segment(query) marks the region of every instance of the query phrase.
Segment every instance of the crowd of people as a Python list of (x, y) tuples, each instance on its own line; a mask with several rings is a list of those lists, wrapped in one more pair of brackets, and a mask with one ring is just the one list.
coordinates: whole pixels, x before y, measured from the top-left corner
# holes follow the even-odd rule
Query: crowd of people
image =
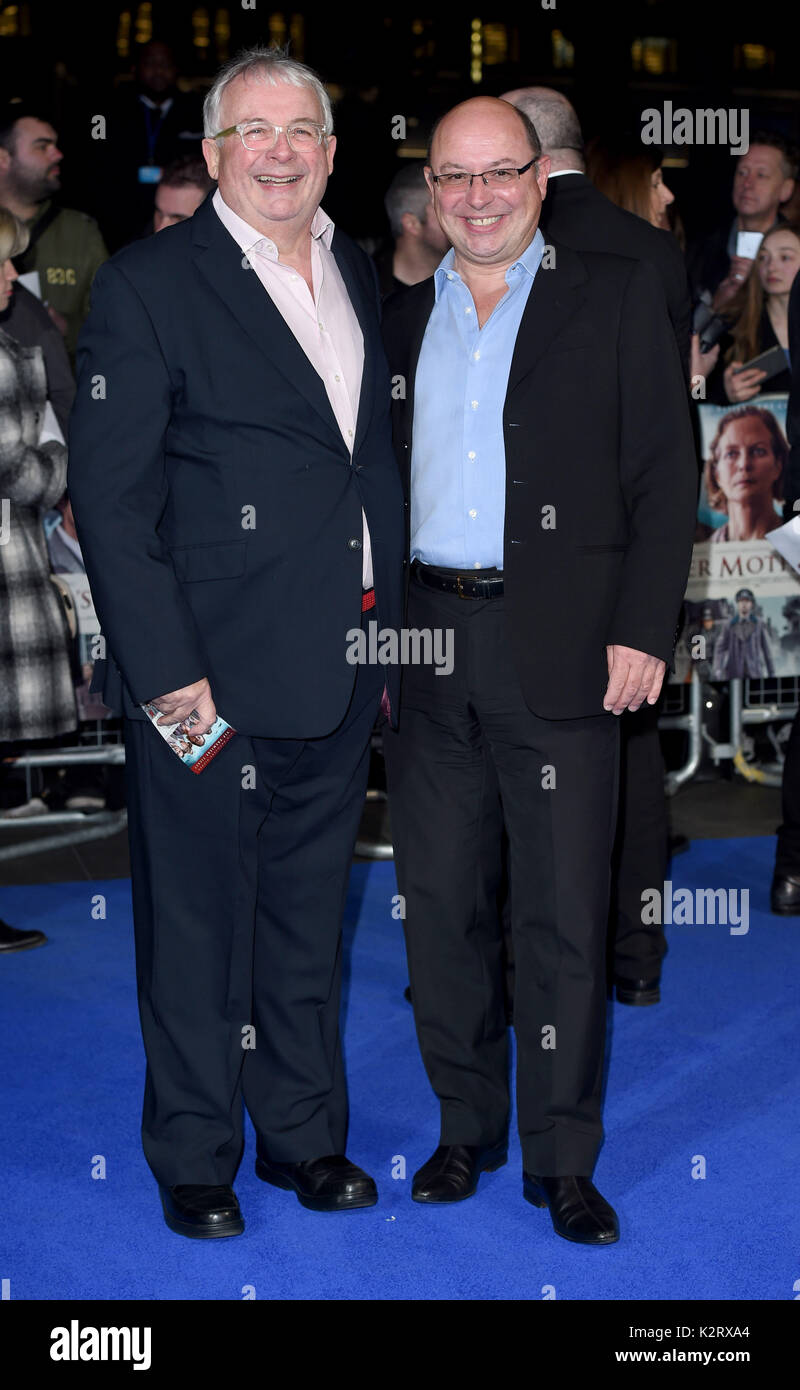
[[(8, 505), (0, 548), (0, 754), (7, 759), (35, 742), (68, 743), (84, 714), (75, 691), (89, 679), (52, 575), (84, 567), (80, 538), (89, 539), (88, 573), (112, 651), (104, 670), (106, 717), (125, 714), (137, 932), (150, 943), (144, 899), (159, 889), (144, 826), (173, 796), (151, 746), (135, 705), (152, 699), (197, 744), (214, 718), (203, 661), (182, 627), (186, 611), (221, 643), (211, 678), (222, 715), (252, 736), (254, 765), (297, 797), (284, 834), (318, 835), (323, 772), (366, 767), (364, 736), (374, 723), (375, 671), (357, 673), (355, 713), (324, 627), (311, 635), (331, 664), (323, 684), (284, 628), (269, 653), (286, 689), (266, 666), (254, 705), (226, 681), (253, 597), (243, 590), (244, 540), (219, 541), (218, 508), (231, 506), (230, 483), (220, 470), (202, 506), (183, 488), (180, 459), (232, 457), (263, 510), (257, 533), (273, 601), (313, 628), (309, 607), (292, 606), (292, 573), (255, 464), (267, 362), (250, 365), (247, 344), (288, 327), (271, 390), (295, 389), (309, 361), (315, 373), (273, 429), (296, 488), (310, 467), (288, 436), (333, 457), (333, 415), (345, 443), (366, 428), (353, 386), (391, 393), (364, 304), (379, 285), (390, 371), (408, 390), (393, 401), (395, 442), (412, 506), (408, 623), (454, 628), (461, 670), (476, 668), (475, 687), (448, 685), (414, 666), (385, 695), (410, 707), (383, 730), (399, 883), (408, 907), (410, 993), (429, 1076), (443, 1103), (443, 1144), (414, 1181), (417, 1201), (444, 1201), (472, 1195), (480, 1173), (504, 1161), (506, 1026), (514, 1018), (520, 1062), (539, 1087), (521, 1091), (528, 1201), (550, 1208), (559, 1233), (597, 1245), (617, 1239), (614, 1214), (588, 1182), (600, 1132), (600, 978), (561, 980), (563, 1013), (592, 1019), (555, 1079), (533, 1033), (531, 926), (569, 934), (553, 903), (536, 904), (543, 856), (524, 852), (532, 833), (553, 837), (555, 859), (577, 845), (585, 873), (558, 887), (585, 936), (569, 940), (577, 957), (596, 960), (602, 916), (609, 921), (610, 974), (620, 1003), (657, 1004), (667, 944), (661, 924), (642, 923), (642, 892), (664, 881), (671, 851), (658, 727), (661, 680), (670, 660), (693, 527), (685, 525), (701, 478), (717, 523), (694, 539), (758, 539), (792, 513), (800, 487), (773, 416), (752, 403), (797, 381), (800, 233), (797, 151), (774, 131), (758, 130), (733, 164), (732, 199), (713, 233), (688, 246), (661, 152), (628, 135), (586, 142), (574, 107), (554, 88), (527, 87), (441, 113), (427, 160), (406, 162), (386, 192), (387, 237), (373, 252), (372, 288), (362, 248), (331, 256), (332, 225), (315, 202), (297, 245), (252, 240), (264, 187), (293, 207), (297, 160), (312, 170), (322, 199), (336, 144), (324, 89), (285, 57), (258, 56), (215, 83), (204, 110), (179, 90), (169, 48), (150, 42), (110, 122), (107, 225), (59, 201), (60, 136), (42, 106), (13, 101), (0, 113), (0, 495)], [(369, 1204), (370, 1181), (351, 1165), (298, 1174), (308, 1156), (285, 1143), (268, 1094), (277, 1064), (267, 1048), (248, 1064), (247, 1103), (261, 1118), (260, 1176), (311, 1204)], [(184, 1234), (236, 1234), (236, 1202), (204, 1206), (188, 1187), (218, 1192), (223, 1163), (176, 1167), (175, 1148), (196, 1142), (162, 1114), (155, 1089), (146, 1100), (148, 1157), (161, 1183), (167, 1224)], [(226, 357), (227, 328), (208, 286), (175, 303), (189, 258), (220, 259), (231, 237), (269, 295), (257, 312), (222, 275), (245, 327), (236, 362)], [(496, 448), (505, 391), (525, 371), (537, 373), (536, 412), (520, 398), (501, 445), (520, 473), (506, 490), (441, 467), (455, 423), (473, 443), (468, 460)], [(364, 620), (392, 587), (382, 568), (397, 528), (388, 519), (390, 489), (368, 500), (369, 470), (348, 547), (363, 579)], [(775, 911), (800, 914), (800, 771), (788, 787), (772, 898)], [(338, 1113), (304, 1130), (315, 1158), (344, 1152), (334, 990), (319, 1020)], [(581, 285), (557, 369), (538, 359), (528, 293), (546, 341), (564, 307), (549, 300), (546, 253), (553, 242), (566, 295)], [(732, 662), (766, 641), (751, 589), (737, 593), (739, 629), (719, 643), (710, 677), (747, 673)], [(345, 720), (302, 788), (275, 745), (329, 730), (323, 694)], [(566, 825), (545, 828), (539, 790), (519, 749), (530, 738), (546, 765), (558, 765)], [(307, 517), (298, 531), (295, 494), (285, 508), (289, 540), (317, 539), (320, 588), (332, 605), (344, 594), (328, 539)], [(504, 967), (491, 981), (477, 955), (462, 998), (448, 993), (447, 962), (458, 958), (477, 912), (485, 950)], [(522, 228), (515, 256), (485, 274), (473, 241), (494, 236), (518, 187), (531, 190), (511, 210)], [(143, 627), (129, 658), (114, 605), (134, 627), (161, 591), (166, 536), (183, 597), (165, 589), (161, 637)], [(690, 477), (685, 464), (697, 396), (733, 410)], [(338, 818), (336, 914), (360, 806), (354, 792)], [(542, 492), (528, 465), (531, 438), (556, 451), (566, 470)], [(572, 510), (547, 552), (528, 540), (533, 509)], [(145, 986), (145, 1040), (152, 1069), (172, 1066)], [(0, 921), (0, 954), (42, 944), (44, 935)], [(551, 1146), (537, 1095), (577, 1117)], [(593, 760), (547, 722), (592, 726)], [(450, 766), (443, 752), (476, 747), (477, 729), (493, 752)], [(462, 854), (472, 843), (480, 866), (478, 910)], [(618, 819), (611, 823), (613, 742), (620, 736)], [(247, 75), (270, 98), (264, 120), (253, 110)], [(797, 720), (787, 755), (787, 785), (800, 762)], [(616, 376), (611, 318), (629, 346)], [(594, 433), (591, 474), (580, 462), (588, 418)], [(471, 1093), (459, 1096), (465, 1054), (475, 1059)], [(241, 435), (229, 440), (225, 400), (235, 401)], [(169, 499), (160, 469), (169, 449), (176, 464)], [(102, 806), (102, 786), (89, 801), (78, 777), (74, 805)], [(624, 517), (650, 497), (632, 541)], [(495, 623), (505, 601), (511, 639), (506, 648)], [(612, 861), (610, 916), (598, 884)], [(570, 578), (564, 536), (576, 550), (580, 579)], [(625, 404), (623, 447), (609, 400)], [(110, 572), (117, 565), (131, 592), (123, 603)], [(320, 425), (320, 377), (334, 413)], [(385, 462), (376, 406), (371, 449)], [(619, 614), (613, 594), (626, 575), (630, 593)], [(272, 961), (276, 980), (293, 990), (286, 963)], [(248, 169), (262, 157), (261, 188), (251, 188)], [(449, 839), (431, 837), (446, 806)], [(303, 867), (311, 896), (322, 867)], [(282, 1048), (301, 1048), (284, 1019)], [(436, 935), (445, 918), (454, 925), (444, 948)], [(470, 496), (465, 530), (452, 522)], [(318, 103), (308, 120), (298, 89)], [(505, 527), (515, 558), (497, 550)], [(482, 621), (464, 597), (486, 600)], [(49, 804), (45, 776), (33, 810)], [(272, 699), (281, 739), (266, 722)], [(221, 1142), (211, 1120), (202, 1143)], [(495, 717), (501, 696), (515, 713)]]

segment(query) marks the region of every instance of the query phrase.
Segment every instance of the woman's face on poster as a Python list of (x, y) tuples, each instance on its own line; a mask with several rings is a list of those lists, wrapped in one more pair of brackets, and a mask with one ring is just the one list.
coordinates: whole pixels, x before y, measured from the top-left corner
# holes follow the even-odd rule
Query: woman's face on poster
[(724, 430), (719, 442), (719, 456), (715, 471), (721, 490), (729, 501), (746, 502), (757, 496), (770, 496), (776, 479), (780, 471), (780, 464), (775, 455), (771, 436), (764, 422), (754, 415), (732, 421)]

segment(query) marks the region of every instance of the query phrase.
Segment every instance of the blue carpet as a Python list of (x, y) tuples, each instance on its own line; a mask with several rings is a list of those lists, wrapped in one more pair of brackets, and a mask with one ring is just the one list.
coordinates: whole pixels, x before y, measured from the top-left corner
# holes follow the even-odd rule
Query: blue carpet
[[(622, 1240), (605, 1251), (572, 1245), (554, 1236), (548, 1214), (522, 1202), (519, 1145), (513, 1142), (507, 1167), (482, 1179), (477, 1197), (453, 1208), (423, 1208), (410, 1201), (410, 1177), (439, 1140), (436, 1109), (417, 1051), (410, 1008), (401, 997), (406, 978), (400, 923), (391, 919), (392, 865), (354, 865), (348, 907), (348, 974), (345, 1036), (352, 1111), (349, 1153), (376, 1175), (382, 1197), (375, 1208), (343, 1215), (317, 1215), (254, 1178), (252, 1129), (236, 1186), (247, 1224), (243, 1238), (194, 1243), (168, 1232), (138, 1138), (143, 1070), (135, 996), (129, 883), (125, 880), (2, 889), (2, 914), (16, 925), (46, 928), (49, 945), (4, 959), (0, 967), (5, 1098), (0, 1163), (7, 1195), (0, 1237), (0, 1279), (9, 1279), (11, 1299), (243, 1299), (252, 1289), (257, 1299), (541, 1299), (553, 1290), (557, 1299), (791, 1299), (797, 1277), (800, 1084), (797, 1062), (798, 921), (769, 916), (768, 894), (774, 851), (772, 838), (699, 841), (672, 866), (674, 887), (750, 889), (750, 931), (737, 937), (724, 925), (670, 926), (662, 1004), (650, 1009), (612, 1008), (605, 1120), (607, 1137), (594, 1178), (621, 1215)], [(101, 891), (107, 898), (106, 920), (92, 918), (92, 896)], [(90, 1176), (98, 1155), (105, 1159), (105, 1179)]]

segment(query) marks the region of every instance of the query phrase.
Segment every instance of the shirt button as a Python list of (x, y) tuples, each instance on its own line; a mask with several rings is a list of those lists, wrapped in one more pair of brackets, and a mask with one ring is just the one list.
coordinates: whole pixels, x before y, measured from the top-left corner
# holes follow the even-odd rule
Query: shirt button
[(476, 400), (472, 400), (471, 403), (471, 408), (474, 410), (478, 408), (479, 402)]
[(320, 330), (324, 332), (324, 326), (321, 321), (318, 321), (318, 326)]
[(477, 510), (472, 508), (469, 512), (469, 516), (474, 519), (477, 515)]
[(474, 567), (475, 569), (479, 569), (482, 567), (481, 566), (480, 562), (475, 562)]
[(353, 430), (349, 428), (347, 432), (348, 436), (348, 437), (352, 438), (353, 436)]
[(336, 382), (340, 382), (341, 379), (339, 374), (335, 374), (334, 378)]
[(356, 551), (360, 550), (362, 547), (362, 542), (357, 538), (350, 538), (347, 543), (349, 549)]
[(452, 273), (447, 273), (447, 279), (451, 281), (452, 281), (454, 277)]
[(468, 456), (469, 460), (473, 460), (477, 457), (475, 451), (469, 451)]
[(477, 350), (472, 354), (475, 361), (479, 360), (480, 356), (480, 352), (481, 351)]
[(468, 306), (468, 307), (465, 308), (465, 314), (470, 315), (472, 312), (472, 308)]

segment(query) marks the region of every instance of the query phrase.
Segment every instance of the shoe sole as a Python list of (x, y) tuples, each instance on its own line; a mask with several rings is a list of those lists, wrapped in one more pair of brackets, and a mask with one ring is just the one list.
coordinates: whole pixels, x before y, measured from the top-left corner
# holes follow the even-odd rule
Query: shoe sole
[(344, 1194), (325, 1197), (312, 1197), (300, 1192), (297, 1186), (284, 1176), (271, 1173), (257, 1159), (255, 1169), (257, 1178), (279, 1189), (294, 1192), (300, 1204), (310, 1210), (320, 1212), (333, 1212), (366, 1208), (376, 1205), (378, 1201), (377, 1191), (355, 1196)]
[(450, 1198), (431, 1198), (415, 1195), (412, 1189), (412, 1200), (420, 1204), (433, 1205), (451, 1205), (474, 1196), (477, 1190), (480, 1177), (483, 1173), (490, 1173), (498, 1170), (507, 1163), (507, 1152), (496, 1159), (480, 1167), (474, 1187), (468, 1192), (458, 1197)]
[(48, 943), (46, 937), (44, 940), (40, 940), (25, 942), (21, 944), (8, 945), (0, 946), (0, 953), (13, 953), (42, 946)]
[[(617, 1243), (620, 1238), (619, 1233), (607, 1239), (595, 1240), (581, 1240), (558, 1230), (553, 1221), (551, 1213), (551, 1221), (555, 1234), (572, 1243), (600, 1247)], [(523, 1197), (530, 1204), (539, 1209), (550, 1209), (546, 1200), (536, 1198), (523, 1189)]]
[(790, 916), (800, 916), (800, 905), (796, 906), (771, 905), (771, 912), (773, 915)]

